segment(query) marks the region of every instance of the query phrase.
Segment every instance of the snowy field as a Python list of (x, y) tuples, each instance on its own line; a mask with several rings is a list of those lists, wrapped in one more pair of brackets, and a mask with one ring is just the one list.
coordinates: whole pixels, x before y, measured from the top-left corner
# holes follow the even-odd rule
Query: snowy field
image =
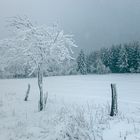
[[(44, 78), (44, 92), (48, 92), (48, 99), (46, 107), (44, 111), (38, 113), (38, 106), (39, 92), (37, 84), (37, 79), (16, 79), (0, 80), (0, 140), (140, 140), (140, 74), (109, 74), (107, 75), (99, 75), (77, 76), (62, 76), (50, 77)], [(119, 112), (118, 116), (113, 118), (109, 116), (111, 97), (110, 83), (116, 83), (118, 95)], [(31, 91), (29, 97), (29, 101), (25, 102), (24, 99), (27, 88), (28, 83), (32, 84), (31, 85)]]

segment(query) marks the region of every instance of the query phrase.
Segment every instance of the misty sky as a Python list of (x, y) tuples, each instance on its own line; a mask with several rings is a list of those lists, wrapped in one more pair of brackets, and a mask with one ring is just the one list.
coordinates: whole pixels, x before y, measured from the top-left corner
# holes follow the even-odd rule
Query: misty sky
[(58, 22), (66, 33), (75, 34), (74, 38), (76, 41), (76, 43), (79, 47), (79, 49), (83, 49), (88, 51), (97, 49), (103, 47), (108, 47), (114, 44), (122, 43), (131, 41), (136, 40), (140, 41), (140, 0), (0, 0), (0, 39), (4, 38), (9, 36), (9, 34), (6, 30), (5, 25), (5, 17), (9, 17), (17, 15), (26, 15), (39, 24), (45, 24), (50, 25), (51, 23)]

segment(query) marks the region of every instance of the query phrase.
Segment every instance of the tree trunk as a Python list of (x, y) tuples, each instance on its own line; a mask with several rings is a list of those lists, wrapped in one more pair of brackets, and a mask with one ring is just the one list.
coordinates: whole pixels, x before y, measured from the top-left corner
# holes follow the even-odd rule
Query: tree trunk
[(28, 84), (28, 87), (25, 98), (24, 100), (27, 101), (28, 99), (28, 98), (30, 91), (30, 84)]
[(111, 84), (112, 97), (112, 101), (111, 108), (110, 116), (114, 116), (117, 115), (118, 111), (117, 97), (116, 85), (115, 84)]
[(40, 95), (39, 106), (39, 111), (42, 111), (43, 109), (43, 74), (42, 65), (39, 65), (38, 68), (38, 83)]

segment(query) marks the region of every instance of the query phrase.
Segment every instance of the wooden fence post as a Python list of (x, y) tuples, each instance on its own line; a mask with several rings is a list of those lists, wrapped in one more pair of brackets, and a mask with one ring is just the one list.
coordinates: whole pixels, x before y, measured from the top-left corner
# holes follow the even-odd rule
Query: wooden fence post
[(43, 105), (44, 103), (44, 109), (45, 109), (47, 102), (48, 97), (48, 93), (47, 91), (44, 95), (44, 100)]
[(111, 109), (110, 116), (114, 116), (117, 115), (118, 111), (117, 97), (117, 95), (116, 84), (111, 84), (112, 100), (111, 103)]
[(24, 101), (27, 101), (28, 99), (28, 98), (30, 91), (30, 84), (28, 84), (28, 88), (26, 94)]

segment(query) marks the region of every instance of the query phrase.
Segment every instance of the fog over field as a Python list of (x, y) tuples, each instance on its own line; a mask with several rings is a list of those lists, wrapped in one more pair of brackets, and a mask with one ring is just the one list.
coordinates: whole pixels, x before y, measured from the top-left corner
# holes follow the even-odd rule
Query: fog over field
[(117, 44), (129, 42), (140, 39), (140, 0), (119, 0), (115, 1), (111, 0), (75, 0), (35, 0), (0, 0), (0, 38), (7, 37), (10, 33), (6, 32), (4, 27), (5, 23), (4, 24), (5, 17), (8, 17), (18, 15), (27, 15), (32, 19), (39, 24), (45, 24), (49, 25), (54, 22), (58, 22), (62, 27), (66, 33), (70, 33), (74, 34), (77, 45), (81, 47), (76, 50), (76, 52), (82, 48), (88, 52), (91, 50), (95, 50), (102, 47), (109, 47), (113, 44)]

